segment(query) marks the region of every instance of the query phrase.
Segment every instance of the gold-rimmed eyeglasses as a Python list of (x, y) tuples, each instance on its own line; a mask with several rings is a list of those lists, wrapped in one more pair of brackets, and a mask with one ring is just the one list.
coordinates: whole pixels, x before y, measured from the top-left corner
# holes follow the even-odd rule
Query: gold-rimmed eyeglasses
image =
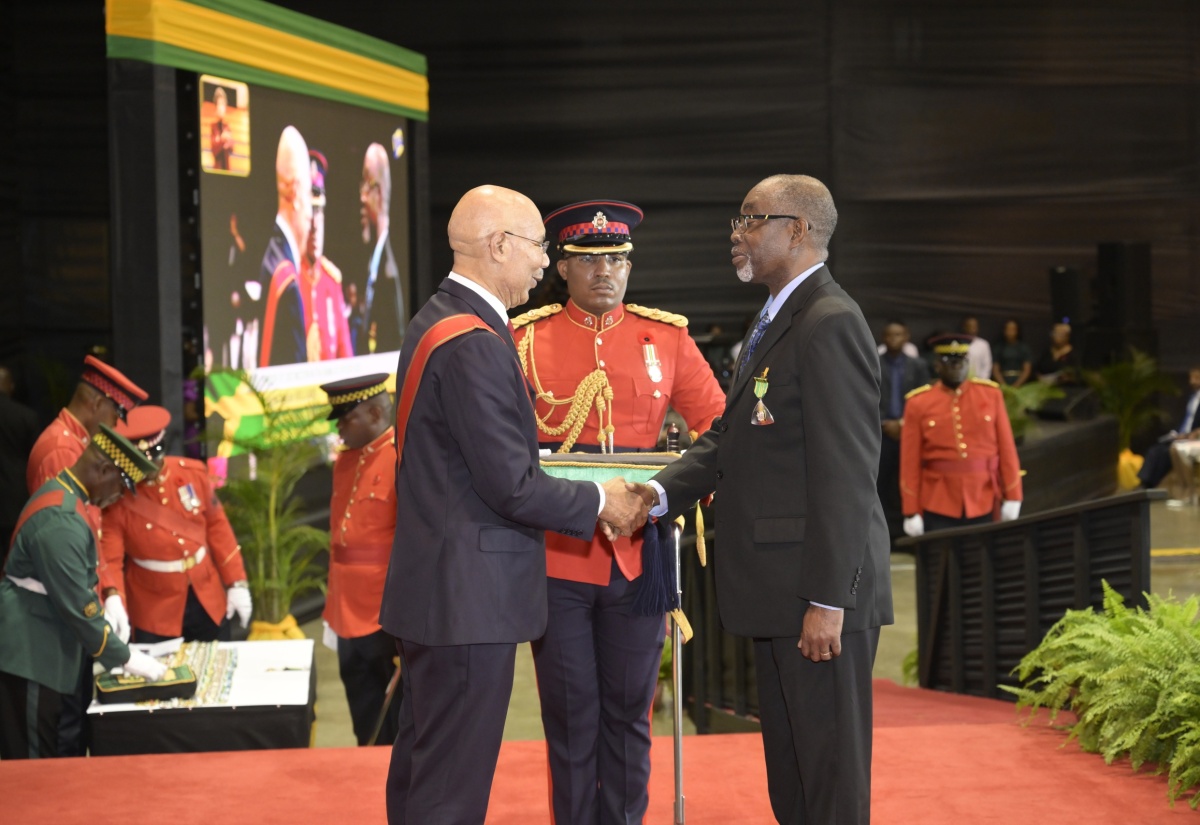
[(505, 230), (504, 234), (521, 239), (525, 240), (539, 247), (544, 254), (548, 249), (550, 244), (550, 240), (536, 240)]
[(748, 215), (742, 214), (730, 220), (732, 230), (735, 232), (744, 232), (751, 221), (779, 219), (799, 220), (798, 216), (777, 214), (768, 214)]

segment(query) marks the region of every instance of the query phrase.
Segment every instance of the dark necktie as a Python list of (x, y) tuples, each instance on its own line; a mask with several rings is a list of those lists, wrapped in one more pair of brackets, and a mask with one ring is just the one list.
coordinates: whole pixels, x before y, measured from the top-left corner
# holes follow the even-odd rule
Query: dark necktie
[(769, 312), (764, 308), (758, 319), (754, 328), (742, 351), (737, 373), (735, 377), (740, 377), (741, 372), (749, 362), (755, 349), (762, 337), (771, 321)]

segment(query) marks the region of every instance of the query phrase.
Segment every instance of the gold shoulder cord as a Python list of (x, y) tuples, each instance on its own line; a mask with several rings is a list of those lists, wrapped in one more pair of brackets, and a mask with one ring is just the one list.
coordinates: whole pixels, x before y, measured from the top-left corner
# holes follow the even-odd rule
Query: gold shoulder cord
[[(533, 347), (536, 325), (530, 325), (518, 348), (518, 354), (522, 369), (531, 378), (538, 399), (548, 404), (551, 408), (544, 417), (537, 416), (537, 426), (542, 433), (554, 437), (563, 436), (563, 443), (557, 452), (570, 452), (585, 424), (594, 405), (600, 423), (598, 441), (602, 448), (608, 445), (615, 428), (612, 423), (612, 406), (613, 392), (603, 369), (597, 369), (585, 376), (570, 398), (559, 399), (543, 390), (537, 373)], [(570, 404), (561, 424), (552, 427), (546, 423), (558, 408)]]
[(688, 320), (685, 316), (655, 308), (644, 307), (636, 304), (626, 304), (625, 308), (628, 312), (673, 326), (684, 328), (688, 326)]

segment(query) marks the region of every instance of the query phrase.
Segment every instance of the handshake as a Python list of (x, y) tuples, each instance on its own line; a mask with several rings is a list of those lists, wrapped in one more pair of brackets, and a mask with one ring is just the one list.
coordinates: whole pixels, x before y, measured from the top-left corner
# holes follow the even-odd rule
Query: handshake
[(654, 488), (644, 484), (626, 482), (621, 476), (602, 483), (606, 498), (605, 505), (599, 515), (599, 525), (605, 536), (612, 542), (619, 536), (629, 536), (645, 524), (649, 515), (649, 510), (658, 504), (658, 495)]

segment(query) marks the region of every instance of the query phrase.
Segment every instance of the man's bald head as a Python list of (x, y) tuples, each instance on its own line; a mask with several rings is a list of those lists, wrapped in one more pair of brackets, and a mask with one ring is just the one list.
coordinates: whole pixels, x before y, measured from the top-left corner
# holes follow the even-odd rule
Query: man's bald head
[(308, 148), (303, 137), (295, 127), (288, 125), (282, 132), (278, 144), (276, 160), (276, 179), (278, 198), (278, 213), (289, 225), (302, 252), (311, 223), (312, 209), (311, 182), (311, 170)]
[(537, 242), (546, 235), (540, 213), (533, 201), (523, 194), (503, 187), (484, 185), (468, 191), (454, 208), (448, 226), (449, 243), (454, 253), (454, 271), (482, 284), (500, 298), (510, 308), (526, 302), (530, 288), (540, 279), (540, 272), (549, 263), (544, 251), (537, 248)]

